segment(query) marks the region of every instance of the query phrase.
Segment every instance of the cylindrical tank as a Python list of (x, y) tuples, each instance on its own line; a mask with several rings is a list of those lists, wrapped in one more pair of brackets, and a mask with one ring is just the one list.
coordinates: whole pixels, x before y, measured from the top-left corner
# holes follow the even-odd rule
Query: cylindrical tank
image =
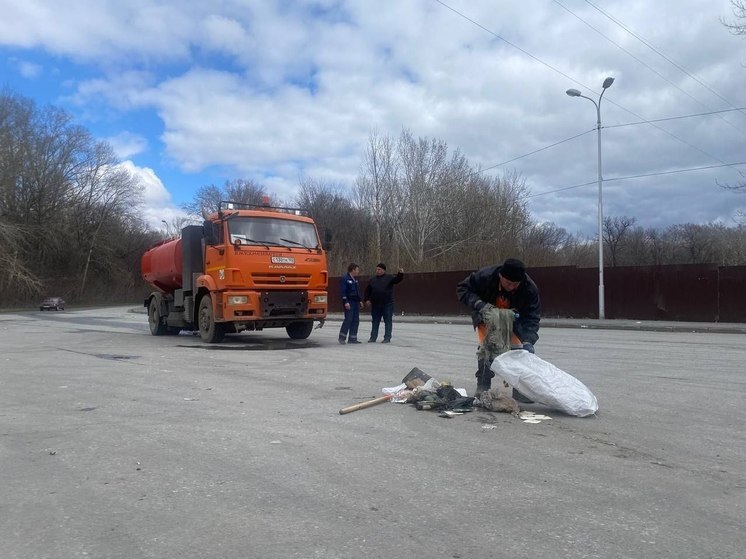
[(162, 291), (170, 293), (182, 287), (182, 239), (178, 238), (167, 241), (148, 250), (143, 255), (141, 261), (141, 273), (144, 280)]

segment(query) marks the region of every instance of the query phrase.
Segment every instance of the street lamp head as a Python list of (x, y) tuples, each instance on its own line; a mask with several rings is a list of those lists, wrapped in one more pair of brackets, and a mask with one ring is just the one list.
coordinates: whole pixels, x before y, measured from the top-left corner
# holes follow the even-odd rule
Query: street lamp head
[(604, 90), (608, 88), (613, 84), (614, 80), (614, 78), (612, 77), (607, 77), (604, 81), (602, 85), (602, 87)]
[(579, 90), (575, 89), (568, 89), (566, 92), (567, 95), (572, 97), (576, 97), (581, 96), (581, 92)]

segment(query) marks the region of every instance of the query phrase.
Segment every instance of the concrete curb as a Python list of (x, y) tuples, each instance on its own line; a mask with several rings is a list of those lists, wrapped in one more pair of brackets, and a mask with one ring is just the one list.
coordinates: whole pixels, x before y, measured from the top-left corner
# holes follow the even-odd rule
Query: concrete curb
[[(724, 333), (741, 334), (746, 334), (746, 323), (723, 323), (658, 321), (614, 320), (546, 318), (541, 318), (541, 328), (570, 328), (649, 331), (664, 332)], [(446, 316), (396, 315), (393, 322), (408, 323), (455, 324), (471, 325), (470, 317), (463, 315)], [(341, 322), (343, 318), (343, 313), (329, 313), (326, 321)], [(365, 321), (366, 315), (361, 315), (361, 321)]]

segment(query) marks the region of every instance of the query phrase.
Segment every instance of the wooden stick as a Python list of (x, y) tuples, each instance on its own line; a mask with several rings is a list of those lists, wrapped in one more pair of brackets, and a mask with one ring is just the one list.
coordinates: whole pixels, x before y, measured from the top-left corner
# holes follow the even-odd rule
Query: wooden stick
[(339, 414), (341, 415), (345, 414), (362, 409), (368, 408), (387, 401), (393, 397), (393, 394), (389, 394), (370, 400), (346, 407), (339, 410)]

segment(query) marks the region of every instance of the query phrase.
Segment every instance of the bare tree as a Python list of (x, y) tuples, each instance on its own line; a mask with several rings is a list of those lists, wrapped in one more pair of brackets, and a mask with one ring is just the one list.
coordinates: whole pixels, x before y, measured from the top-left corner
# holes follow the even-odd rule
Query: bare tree
[(343, 193), (345, 189), (341, 186), (309, 178), (303, 178), (300, 183), (299, 192), (295, 202), (301, 208), (307, 210), (316, 223), (319, 230), (323, 237), (326, 232), (333, 236), (333, 248), (328, 254), (328, 267), (332, 273), (343, 274), (349, 262), (356, 262), (364, 268), (370, 268), (372, 258), (368, 250), (372, 220), (364, 211), (356, 207)]
[(181, 205), (183, 209), (193, 216), (200, 216), (217, 212), (219, 205), (221, 201), (231, 201), (243, 204), (259, 205), (263, 204), (263, 198), (268, 195), (264, 187), (251, 180), (243, 179), (226, 180), (222, 187), (212, 185), (205, 185), (199, 188), (192, 201)]
[(437, 139), (415, 138), (411, 131), (404, 129), (397, 141), (373, 131), (363, 156), (363, 164), (356, 182), (355, 199), (357, 205), (373, 224), (370, 236), (371, 251), (375, 258), (390, 257), (411, 270), (463, 268), (466, 262), (478, 265), (520, 250), (519, 237), (530, 222), (525, 200), (526, 188), (524, 179), (515, 173), (507, 173), (501, 177), (482, 176), (481, 171), (473, 169), (466, 158), (457, 150), (449, 154), (447, 143)]
[(447, 143), (436, 139), (414, 138), (410, 131), (404, 129), (398, 141), (397, 150), (401, 163), (401, 168), (399, 208), (395, 226), (398, 233), (398, 239), (409, 258), (416, 266), (421, 266), (425, 259), (425, 250), (427, 243), (431, 241), (441, 226), (437, 204), (437, 192), (444, 176), (447, 163)]
[(20, 97), (7, 90), (3, 90), (0, 94), (0, 215), (20, 221), (22, 189), (26, 166), (25, 154), (28, 149), (26, 145), (27, 140), (32, 134), (35, 107), (31, 101)]
[(518, 252), (521, 232), (528, 226), (528, 214), (525, 203), (526, 183), (517, 173), (507, 174), (502, 177), (486, 177), (470, 167), (465, 157), (457, 149), (449, 158), (447, 144), (441, 140), (421, 138), (416, 140), (409, 131), (404, 130), (398, 144), (401, 173), (399, 195), (400, 203), (396, 221), (399, 243), (416, 268), (447, 262), (450, 254), (461, 260), (469, 251), (479, 265)]
[(606, 246), (608, 255), (611, 262), (612, 267), (619, 265), (620, 254), (624, 249), (624, 245), (630, 232), (630, 228), (634, 225), (637, 219), (625, 216), (614, 217), (608, 216), (604, 218), (603, 231), (603, 241)]
[(563, 228), (559, 227), (553, 223), (543, 223), (541, 224), (533, 224), (524, 231), (522, 237), (522, 253), (524, 260), (531, 262), (533, 266), (541, 266), (556, 265), (560, 263), (562, 251), (573, 242), (572, 236)]
[(25, 295), (38, 295), (42, 288), (42, 282), (25, 264), (22, 256), (27, 247), (25, 230), (20, 226), (11, 224), (0, 220), (0, 295), (0, 303), (14, 300)]
[(355, 201), (358, 207), (364, 211), (371, 217), (374, 226), (372, 254), (375, 260), (382, 260), (382, 234), (384, 227), (392, 225), (391, 217), (394, 212), (394, 202), (397, 190), (398, 170), (394, 143), (390, 137), (380, 135), (374, 130), (370, 135), (363, 157), (361, 171), (356, 181), (355, 188)]
[(746, 2), (743, 0), (731, 0), (732, 12), (736, 19), (730, 22), (721, 18), (721, 22), (729, 31), (735, 35), (746, 35)]
[[(121, 217), (135, 211), (141, 202), (142, 186), (138, 179), (127, 170), (118, 165), (112, 149), (107, 143), (99, 142), (94, 149), (95, 156), (91, 160), (87, 173), (81, 175), (81, 182), (79, 191), (80, 199), (76, 213), (80, 227), (78, 232), (82, 247), (86, 247), (86, 251), (79, 291), (81, 295), (85, 292), (86, 283), (91, 262), (95, 252), (102, 249), (100, 241), (102, 231), (113, 220), (114, 216)], [(106, 253), (100, 252), (99, 262), (107, 261), (101, 257)], [(116, 259), (109, 258), (107, 262), (109, 264)]]
[(163, 232), (164, 238), (176, 237), (180, 235), (182, 229), (186, 226), (192, 224), (200, 224), (202, 223), (192, 217), (178, 216), (174, 216), (170, 222), (162, 221), (164, 225)]
[(723, 246), (724, 258), (723, 265), (740, 265), (746, 263), (746, 226), (740, 225), (734, 228), (724, 228), (722, 238)]
[[(97, 260), (100, 281), (116, 281), (116, 274), (106, 275), (106, 269), (113, 269), (116, 260), (121, 257), (116, 238), (106, 237), (105, 231), (134, 211), (137, 191), (132, 188), (123, 188), (121, 177), (115, 179), (114, 165), (116, 161), (109, 147), (95, 142), (89, 132), (73, 122), (69, 114), (53, 106), (38, 108), (31, 101), (4, 91), (0, 95), (0, 223), (5, 231), (23, 231), (23, 240), (12, 237), (13, 244), (3, 251), (4, 262), (12, 272), (4, 278), (4, 289), (21, 299), (53, 281), (57, 292), (69, 294), (84, 289), (91, 265)], [(101, 240), (111, 240), (109, 246)]]

